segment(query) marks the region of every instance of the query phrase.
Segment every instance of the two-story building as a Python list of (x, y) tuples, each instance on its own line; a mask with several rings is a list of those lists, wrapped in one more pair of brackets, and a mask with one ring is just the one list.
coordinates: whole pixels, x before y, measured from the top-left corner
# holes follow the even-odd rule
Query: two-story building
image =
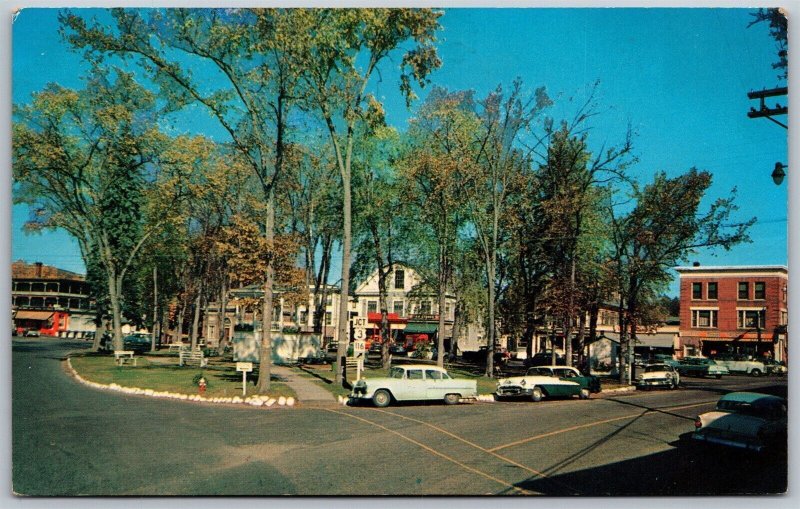
[(727, 353), (773, 357), (778, 361), (786, 360), (788, 311), (787, 293), (788, 287), (788, 269), (784, 266), (696, 266), (675, 268), (680, 278), (680, 355), (687, 356), (695, 355), (712, 356)]
[(22, 261), (12, 262), (12, 316), (15, 332), (21, 334), (31, 329), (45, 335), (82, 338), (88, 333), (96, 331), (94, 304), (90, 298), (89, 286), (83, 275), (45, 265), (40, 262), (29, 264)]

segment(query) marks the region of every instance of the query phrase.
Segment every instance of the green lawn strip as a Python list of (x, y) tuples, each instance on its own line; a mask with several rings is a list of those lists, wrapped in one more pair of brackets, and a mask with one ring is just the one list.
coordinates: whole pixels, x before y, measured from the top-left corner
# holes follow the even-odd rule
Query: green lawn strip
[[(151, 389), (158, 392), (167, 392), (187, 394), (199, 394), (199, 387), (192, 382), (196, 375), (201, 374), (207, 380), (207, 387), (204, 396), (208, 398), (242, 396), (242, 373), (235, 371), (235, 363), (211, 360), (208, 366), (202, 368), (191, 366), (180, 367), (177, 360), (164, 357), (139, 356), (135, 367), (130, 365), (118, 366), (111, 355), (87, 354), (71, 356), (71, 362), (73, 367), (81, 377), (87, 380), (107, 385), (113, 383), (126, 387), (136, 387), (142, 389)], [(269, 393), (270, 397), (296, 397), (295, 392), (286, 384), (273, 378)], [(255, 395), (254, 374), (248, 374), (247, 395)]]

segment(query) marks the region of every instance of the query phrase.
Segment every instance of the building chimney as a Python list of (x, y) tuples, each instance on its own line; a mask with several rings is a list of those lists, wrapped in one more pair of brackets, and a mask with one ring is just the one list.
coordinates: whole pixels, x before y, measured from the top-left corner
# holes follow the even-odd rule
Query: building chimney
[(42, 276), (42, 271), (43, 263), (41, 262), (35, 262), (35, 268), (36, 266), (35, 273), (35, 277), (37, 278), (41, 278)]
[(694, 263), (693, 261), (693, 267), (698, 267), (700, 266), (700, 262), (695, 261)]

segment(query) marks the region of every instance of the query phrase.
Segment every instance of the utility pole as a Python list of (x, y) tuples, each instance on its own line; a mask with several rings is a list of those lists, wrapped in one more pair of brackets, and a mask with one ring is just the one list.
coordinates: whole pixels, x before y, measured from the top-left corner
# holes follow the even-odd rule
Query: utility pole
[(758, 109), (752, 107), (747, 114), (749, 118), (766, 118), (786, 129), (788, 129), (787, 125), (771, 117), (778, 115), (784, 115), (788, 114), (788, 107), (777, 103), (771, 106), (767, 105), (765, 100), (766, 98), (786, 96), (788, 93), (788, 87), (779, 87), (779, 88), (760, 90), (762, 91), (750, 91), (747, 95), (750, 100), (756, 99), (760, 99), (760, 105)]

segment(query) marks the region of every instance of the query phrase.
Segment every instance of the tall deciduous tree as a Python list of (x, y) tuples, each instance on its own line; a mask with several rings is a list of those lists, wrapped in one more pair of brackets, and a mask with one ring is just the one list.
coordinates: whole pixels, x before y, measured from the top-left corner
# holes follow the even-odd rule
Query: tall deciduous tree
[[(429, 9), (324, 9), (297, 11), (306, 31), (303, 36), (307, 43), (305, 57), (300, 63), (308, 106), (319, 112), (329, 133), (341, 179), (343, 201), (342, 270), (340, 306), (338, 316), (338, 344), (337, 359), (344, 357), (349, 341), (348, 313), (352, 235), (352, 162), (358, 124), (365, 123), (373, 126), (383, 124), (383, 108), (379, 100), (368, 91), (368, 85), (382, 62), (396, 49), (402, 49), (400, 90), (409, 103), (414, 97), (412, 86), (414, 80), (421, 86), (425, 84), (428, 74), (441, 64), (434, 45), (439, 13)], [(342, 370), (338, 369), (335, 383), (342, 384)]]
[(631, 342), (636, 336), (637, 322), (644, 297), (652, 294), (671, 279), (670, 270), (697, 250), (703, 248), (721, 248), (727, 250), (739, 243), (750, 240), (746, 231), (755, 222), (755, 218), (737, 224), (731, 223), (731, 214), (738, 209), (734, 201), (736, 190), (732, 190), (728, 197), (715, 200), (704, 212), (701, 203), (712, 181), (712, 176), (709, 172), (692, 169), (686, 173), (669, 179), (664, 172), (656, 174), (653, 181), (635, 192), (636, 205), (631, 212), (614, 221), (620, 294), (625, 300), (625, 319), (628, 329), (627, 335), (621, 322), (623, 349), (628, 354), (624, 360), (623, 379), (630, 384), (630, 367), (633, 357)]
[(122, 349), (121, 320), (124, 283), (143, 244), (163, 224), (160, 219), (145, 228), (141, 206), (147, 191), (145, 184), (159, 168), (155, 164), (158, 155), (169, 140), (157, 130), (155, 100), (152, 94), (136, 83), (133, 76), (118, 69), (113, 72), (104, 72), (96, 69), (83, 90), (77, 91), (53, 85), (34, 95), (31, 104), (15, 106), (14, 114), (13, 141), (15, 192), (15, 202), (27, 204), (36, 212), (28, 226), (32, 228), (62, 228), (77, 240), (87, 265), (102, 267), (114, 333), (114, 349)]
[[(94, 50), (89, 56), (99, 60), (106, 53), (139, 58), (166, 99), (169, 108), (177, 108), (192, 103), (202, 104), (228, 135), (233, 145), (257, 176), (267, 205), (264, 220), (266, 241), (272, 242), (275, 235), (275, 183), (283, 170), (287, 121), (299, 73), (296, 67), (301, 46), (306, 39), (305, 26), (298, 31), (296, 11), (277, 9), (173, 9), (151, 12), (146, 20), (139, 11), (116, 9), (112, 13), (117, 23), (114, 29), (99, 25), (89, 26), (81, 16), (70, 14), (62, 16), (65, 36), (74, 46)], [(263, 316), (271, 316), (274, 277), (273, 268), (268, 264), (265, 268)], [(258, 393), (265, 393), (270, 387), (270, 361), (259, 364)], [(271, 332), (269, 322), (264, 322), (262, 336), (262, 359), (271, 359)], [(192, 74), (189, 62), (197, 63), (210, 73)]]

